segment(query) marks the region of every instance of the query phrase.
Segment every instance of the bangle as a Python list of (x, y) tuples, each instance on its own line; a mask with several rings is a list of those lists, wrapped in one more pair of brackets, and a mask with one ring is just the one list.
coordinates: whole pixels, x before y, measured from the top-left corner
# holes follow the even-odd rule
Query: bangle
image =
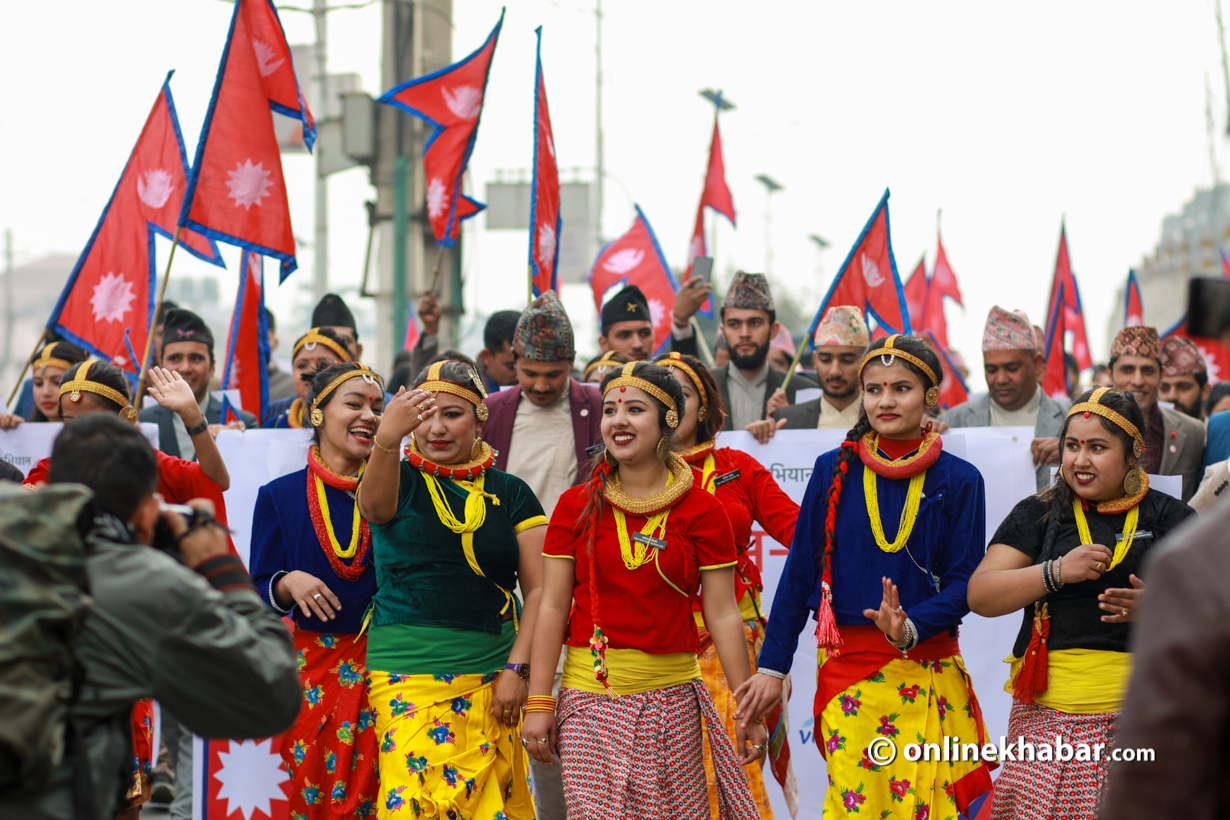
[(531, 696), (526, 699), (525, 713), (538, 712), (555, 712), (557, 700), (555, 696)]
[(1055, 560), (1053, 577), (1057, 587), (1057, 589), (1061, 589), (1064, 585), (1061, 574), (1061, 568), (1062, 556), (1061, 556)]
[(208, 422), (202, 416), (202, 421), (197, 425), (187, 429), (187, 433), (191, 438), (207, 431), (209, 426)]
[(780, 672), (775, 670), (764, 668), (762, 667), (757, 670), (757, 674), (780, 680), (785, 680), (787, 673)]
[(388, 448), (381, 445), (377, 438), (373, 436), (372, 440), (375, 447), (381, 451), (388, 454), (398, 456), (399, 454), (396, 449)]

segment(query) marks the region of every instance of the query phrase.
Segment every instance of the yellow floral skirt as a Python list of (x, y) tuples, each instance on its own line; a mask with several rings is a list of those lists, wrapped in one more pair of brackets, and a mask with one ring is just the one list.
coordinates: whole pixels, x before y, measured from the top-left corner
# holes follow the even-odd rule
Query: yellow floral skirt
[(536, 814), (529, 788), (528, 757), (519, 740), (519, 727), (508, 727), (489, 714), (498, 673), (450, 675), (403, 675), (369, 670), (370, 688), (369, 701), (376, 714), (381, 795), (378, 805), (379, 818), (455, 818), (459, 820), (533, 820)]

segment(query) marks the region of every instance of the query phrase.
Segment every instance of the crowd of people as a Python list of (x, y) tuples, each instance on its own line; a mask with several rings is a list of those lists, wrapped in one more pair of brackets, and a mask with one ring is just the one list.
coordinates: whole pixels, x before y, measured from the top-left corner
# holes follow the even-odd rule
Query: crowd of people
[[(133, 817), (157, 790), (178, 820), (193, 813), (192, 737), (281, 737), (293, 818), (773, 818), (770, 789), (793, 789), (783, 710), (800, 633), (812, 629), (819, 650), (814, 736), (829, 772), (823, 810), (830, 816), (955, 818), (991, 789), (994, 761), (926, 758), (879, 763), (868, 754), (877, 738), (945, 745), (950, 737), (986, 742), (986, 728), (957, 634), (964, 616), (1022, 614), (1005, 673), (1012, 739), (1115, 745), (1133, 672), (1133, 628), (1147, 599), (1145, 561), (1167, 535), (1230, 488), (1230, 390), (1212, 384), (1194, 343), (1136, 325), (1118, 332), (1103, 377), (1064, 401), (1044, 394), (1040, 333), (1023, 312), (992, 308), (981, 343), (988, 392), (956, 407), (941, 408), (942, 359), (923, 338), (870, 332), (860, 306), (831, 306), (812, 334), (811, 369), (788, 374), (791, 349), (765, 275), (738, 272), (721, 303), (716, 365), (705, 365), (691, 318), (712, 292), (694, 281), (679, 290), (668, 344), (656, 346), (648, 300), (633, 284), (601, 308), (600, 356), (579, 364), (572, 323), (554, 292), (489, 318), (477, 357), (439, 348), (439, 307), (430, 294), (418, 306), (423, 333), (386, 380), (365, 364), (354, 317), (338, 295), (325, 296), (291, 349), (289, 374), (270, 362), (270, 408), (226, 424), (216, 390), (214, 336), (197, 314), (169, 303), (159, 314), (144, 410), (120, 369), (61, 339), (37, 352), (23, 400), (0, 428), (62, 420), (51, 457), (13, 478), (34, 493), (0, 491), (0, 545), (20, 538), (5, 505), (66, 506), (76, 492), (86, 594), (71, 650), (77, 674), (57, 744), (42, 745), (43, 771), (10, 781), (0, 754), (0, 817)], [(1157, 779), (1125, 783), (1107, 755), (1095, 760), (1007, 762), (995, 782), (992, 818), (1120, 818), (1162, 799)], [(305, 466), (259, 489), (246, 568), (229, 540), (224, 494), (231, 480), (214, 438), (221, 429), (259, 426), (310, 433)], [(1037, 486), (986, 539), (984, 479), (976, 467), (943, 448), (949, 428), (1030, 427)], [(763, 443), (782, 429), (846, 430), (842, 446), (818, 456), (801, 504), (796, 504), (752, 454), (717, 444), (720, 430), (746, 430)], [(770, 602), (750, 546), (754, 526), (791, 549)], [(1150, 476), (1180, 476), (1178, 499), (1150, 487)], [(152, 699), (161, 703), (163, 752), (152, 749)], [(152, 449), (133, 424), (156, 423), (159, 447)]]

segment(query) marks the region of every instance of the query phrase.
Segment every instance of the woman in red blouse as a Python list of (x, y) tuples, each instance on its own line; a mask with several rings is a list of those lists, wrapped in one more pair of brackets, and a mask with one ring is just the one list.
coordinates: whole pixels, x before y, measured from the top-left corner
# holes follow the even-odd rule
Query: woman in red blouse
[[(780, 544), (791, 545), (800, 507), (783, 492), (771, 473), (749, 454), (733, 448), (716, 448), (714, 439), (723, 426), (726, 414), (717, 383), (707, 368), (695, 356), (668, 353), (653, 360), (670, 371), (680, 383), (686, 398), (686, 407), (672, 441), (685, 461), (700, 473), (700, 486), (721, 502), (731, 522), (739, 557), (735, 572), (735, 589), (753, 673), (764, 634), (764, 619), (761, 613), (762, 584), (759, 567), (750, 556), (753, 522)], [(700, 662), (703, 678), (730, 737), (735, 741), (737, 705), (704, 623), (701, 600), (692, 601), (700, 637)], [(772, 820), (773, 815), (760, 766), (744, 769), (762, 820)], [(790, 755), (778, 753), (773, 760), (774, 775), (786, 789)], [(774, 727), (782, 726), (782, 752), (787, 746), (779, 709), (769, 716), (769, 735), (775, 735)], [(711, 799), (717, 794), (713, 770), (707, 766)]]
[[(538, 762), (551, 766), (553, 752), (562, 759), (565, 796), (570, 818), (710, 817), (702, 750), (702, 718), (713, 741), (711, 756), (717, 775), (717, 818), (754, 818), (760, 816), (739, 767), (762, 757), (767, 736), (761, 723), (738, 730), (733, 749), (703, 682), (697, 656), (699, 640), (691, 603), (703, 586), (704, 622), (732, 687), (752, 675), (733, 580), (739, 554), (723, 504), (702, 488), (691, 467), (671, 450), (672, 437), (687, 407), (682, 387), (663, 367), (635, 361), (604, 377), (602, 433), (606, 449), (590, 481), (566, 491), (557, 504), (546, 536), (543, 595), (532, 648), (530, 696), (521, 739)], [(562, 643), (568, 647), (558, 705), (549, 694)]]

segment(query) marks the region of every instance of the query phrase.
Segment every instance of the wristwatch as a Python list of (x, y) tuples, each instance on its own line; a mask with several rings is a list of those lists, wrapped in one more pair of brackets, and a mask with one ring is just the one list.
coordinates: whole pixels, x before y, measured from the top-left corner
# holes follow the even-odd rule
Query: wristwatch
[(528, 680), (530, 677), (530, 665), (527, 663), (514, 664), (510, 663), (505, 665), (503, 669), (515, 672), (520, 677), (524, 680)]
[(190, 437), (192, 437), (200, 434), (206, 432), (209, 426), (207, 421), (202, 415), (202, 421), (197, 425), (191, 428), (187, 428), (187, 432)]

